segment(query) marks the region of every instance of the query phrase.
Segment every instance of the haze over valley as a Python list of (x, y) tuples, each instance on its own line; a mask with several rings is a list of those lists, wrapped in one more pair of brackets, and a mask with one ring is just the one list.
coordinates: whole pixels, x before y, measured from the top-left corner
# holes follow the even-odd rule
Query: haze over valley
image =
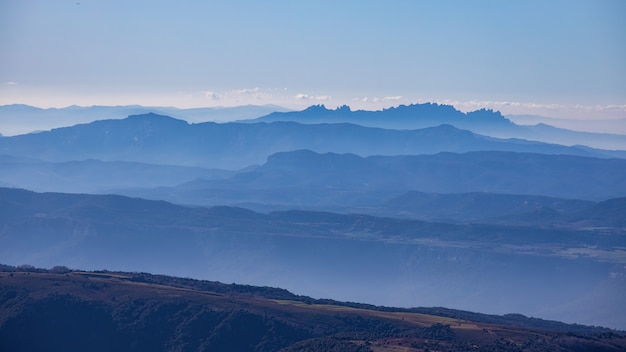
[(623, 351), (626, 347), (626, 23), (626, 3), (619, 0), (493, 2), (484, 0), (295, 2), (273, 1), (62, 1), (0, 1), (0, 351), (271, 351), (413, 352), (438, 351)]
[[(367, 112), (313, 107), (284, 116), (279, 113), (236, 123), (189, 122), (151, 113), (89, 123), (0, 139), (3, 191), (3, 262), (12, 265), (28, 264), (43, 267), (59, 265), (91, 270), (141, 271), (282, 288), (313, 297), (399, 307), (438, 306), (495, 314), (518, 313), (566, 322), (624, 328), (626, 307), (621, 297), (625, 284), (624, 216), (626, 201), (626, 152), (527, 140), (490, 137), (454, 126), (486, 130), (517, 126), (496, 112), (482, 111), (465, 115), (451, 107), (429, 104), (408, 106), (409, 113), (398, 116), (394, 108), (376, 113), (388, 128), (356, 125), (360, 118), (373, 123)], [(346, 121), (331, 124), (324, 116), (341, 112)], [(397, 127), (434, 125), (440, 118), (444, 124), (412, 129)]]

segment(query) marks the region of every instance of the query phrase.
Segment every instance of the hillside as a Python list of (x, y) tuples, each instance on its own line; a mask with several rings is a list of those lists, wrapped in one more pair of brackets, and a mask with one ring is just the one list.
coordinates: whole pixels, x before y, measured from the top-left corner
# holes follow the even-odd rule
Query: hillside
[[(407, 240), (419, 238), (443, 241), (465, 241), (494, 244), (531, 243), (535, 245), (558, 242), (563, 245), (582, 244), (611, 247), (625, 245), (622, 235), (625, 198), (616, 198), (598, 203), (578, 201), (569, 201), (574, 208), (562, 214), (559, 222), (553, 222), (553, 229), (541, 222), (542, 227), (495, 225), (473, 223), (461, 224), (380, 217), (358, 214), (344, 214), (325, 212), (294, 210), (260, 213), (245, 209), (225, 206), (203, 207), (182, 206), (162, 201), (156, 201), (113, 195), (96, 195), (53, 193), (39, 193), (16, 189), (0, 188), (0, 220), (6, 234), (17, 233), (19, 224), (40, 227), (42, 232), (48, 225), (57, 227), (57, 235), (64, 237), (75, 227), (90, 228), (95, 237), (107, 237), (107, 233), (98, 234), (98, 229), (117, 228), (117, 233), (126, 227), (138, 237), (141, 233), (166, 229), (170, 231), (204, 232), (210, 229), (225, 233), (257, 233), (275, 236), (333, 238), (359, 235), (371, 241), (380, 241), (386, 239)], [(571, 235), (568, 231), (578, 231), (582, 220), (584, 226), (602, 227), (604, 232), (610, 229), (617, 235), (612, 237), (596, 236), (593, 231)], [(492, 199), (525, 201), (532, 198), (546, 202), (542, 197), (526, 197), (519, 200), (514, 196), (485, 194), (472, 197), (487, 197)], [(461, 199), (462, 195), (437, 195), (433, 198), (446, 197)], [(548, 198), (554, 202), (565, 201)], [(523, 238), (516, 236), (524, 232)]]
[[(429, 193), (410, 191), (389, 200), (378, 208), (381, 213), (405, 217), (459, 221), (488, 222), (498, 221), (503, 217), (510, 223), (514, 221), (515, 217), (523, 217), (525, 223), (550, 223), (561, 222), (561, 215), (575, 213), (592, 207), (594, 203), (589, 201), (548, 197), (532, 195), (519, 195), (481, 192), (461, 193)], [(548, 219), (538, 216), (542, 211), (545, 215), (552, 214)], [(535, 216), (527, 216), (531, 214)]]
[[(588, 350), (619, 351), (626, 348), (626, 338), (623, 332), (526, 318), (518, 315), (490, 316), (443, 309), (416, 309), (412, 310), (377, 307), (318, 300), (293, 295), (283, 290), (257, 287), (224, 284), (144, 274), (117, 272), (79, 272), (57, 267), (50, 271), (27, 268), (4, 267), (0, 278), (0, 349), (15, 351), (26, 351), (48, 349), (69, 351), (143, 351), (154, 350), (202, 351), (217, 350), (240, 351), (392, 351), (456, 350), (507, 351)], [(448, 317), (452, 315), (472, 317), (476, 320)]]

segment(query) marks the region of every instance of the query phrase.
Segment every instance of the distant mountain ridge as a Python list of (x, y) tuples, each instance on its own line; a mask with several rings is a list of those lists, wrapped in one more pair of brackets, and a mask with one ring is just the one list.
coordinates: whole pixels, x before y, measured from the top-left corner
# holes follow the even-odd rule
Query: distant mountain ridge
[(0, 175), (0, 184), (37, 191), (51, 191), (75, 193), (85, 192), (90, 193), (112, 192), (118, 189), (175, 186), (198, 178), (207, 179), (221, 178), (233, 175), (235, 172), (222, 170), (180, 166), (150, 164), (134, 162), (114, 161), (105, 162), (93, 159), (59, 162), (47, 162), (36, 159), (21, 158), (4, 155), (0, 155), (0, 167), (3, 171)]
[(134, 193), (138, 196), (154, 199), (166, 199), (177, 203), (200, 204), (239, 204), (254, 203), (299, 206), (341, 205), (346, 206), (372, 206), (408, 191), (419, 191), (433, 193), (463, 193), (474, 192), (503, 193), (523, 195), (542, 195), (562, 198), (600, 200), (626, 195), (626, 159), (604, 159), (562, 155), (549, 155), (530, 153), (496, 152), (442, 153), (430, 155), (361, 157), (353, 154), (317, 153), (305, 150), (272, 154), (262, 166), (240, 172), (229, 178), (217, 180), (196, 180), (183, 185)]
[(482, 109), (466, 113), (457, 110), (452, 106), (433, 103), (402, 105), (377, 111), (352, 110), (347, 106), (342, 106), (334, 110), (328, 109), (323, 105), (315, 105), (301, 111), (277, 112), (251, 120), (250, 122), (261, 122), (292, 121), (302, 123), (352, 123), (364, 126), (395, 129), (418, 129), (447, 124), (476, 133), (501, 138), (519, 138), (528, 140), (567, 145), (584, 145), (596, 148), (619, 150), (626, 150), (626, 135), (602, 133), (579, 132), (555, 127), (544, 124), (528, 125), (517, 125), (497, 111)]
[[(460, 112), (451, 106), (431, 103), (396, 106), (377, 111), (351, 110), (347, 105), (331, 110), (322, 105), (315, 105), (301, 111), (293, 111), (276, 105), (197, 108), (182, 109), (170, 107), (149, 107), (137, 105), (119, 106), (92, 106), (88, 107), (72, 106), (58, 109), (54, 108), (44, 109), (18, 104), (0, 106), (0, 133), (9, 136), (63, 127), (105, 119), (121, 119), (131, 115), (151, 113), (170, 116), (192, 123), (197, 123), (210, 121), (219, 122), (235, 121), (248, 123), (252, 122), (293, 121), (301, 123), (351, 123), (369, 127), (377, 127), (391, 129), (418, 129), (447, 124), (476, 133), (499, 138), (516, 138), (568, 145), (584, 145), (595, 148), (615, 150), (626, 150), (626, 137), (620, 127), (602, 133), (578, 132), (539, 123), (517, 125), (497, 111), (482, 109), (466, 113)], [(543, 118), (547, 121), (563, 122), (558, 119)], [(577, 126), (584, 126), (579, 121)], [(570, 123), (577, 122), (571, 119)], [(617, 120), (612, 124), (618, 124)]]
[(365, 126), (387, 128), (413, 129), (436, 126), (443, 124), (449, 124), (462, 129), (480, 124), (494, 125), (510, 125), (514, 124), (497, 111), (482, 109), (464, 114), (450, 105), (442, 105), (435, 103), (403, 105), (375, 111), (358, 110), (354, 111), (348, 106), (344, 105), (335, 109), (328, 109), (323, 105), (314, 105), (302, 111), (277, 112), (252, 120), (265, 122), (292, 121), (304, 123), (353, 123)]
[(211, 121), (220, 122), (254, 118), (266, 115), (272, 112), (283, 111), (289, 111), (289, 109), (274, 105), (264, 105), (260, 106), (250, 105), (230, 107), (184, 108), (164, 107), (151, 107), (138, 105), (116, 106), (70, 106), (63, 108), (50, 108), (44, 109), (22, 104), (0, 105), (0, 133), (7, 135), (16, 135), (65, 127), (77, 124), (84, 124), (99, 120), (112, 119), (122, 119), (132, 115), (151, 113), (171, 116), (192, 123)]
[[(312, 209), (343, 212), (363, 212), (368, 214), (423, 219), (438, 219), (450, 221), (496, 221), (498, 216), (523, 215), (538, 211), (556, 211), (550, 219), (559, 220), (558, 214), (583, 209), (593, 202), (573, 198), (600, 200), (626, 195), (625, 184), (620, 182), (626, 162), (619, 159), (605, 159), (498, 152), (482, 152), (405, 157), (373, 157), (363, 158), (353, 154), (317, 153), (304, 150), (271, 155), (265, 165), (232, 171), (128, 162), (104, 162), (92, 160), (53, 163), (0, 155), (0, 183), (5, 187), (25, 188), (36, 191), (80, 193), (113, 193), (167, 200), (181, 204), (216, 205), (234, 205), (267, 211), (281, 209)], [(568, 165), (567, 180), (563, 174), (557, 174), (560, 165)], [(540, 174), (528, 171), (531, 165), (541, 165)], [(598, 183), (587, 183), (587, 177), (598, 177)], [(546, 219), (533, 218), (524, 221), (543, 223)], [(538, 196), (542, 192), (562, 198)], [(458, 174), (466, 178), (454, 178)], [(516, 220), (508, 217), (507, 222)]]
[(103, 120), (39, 133), (0, 138), (0, 154), (59, 162), (76, 160), (97, 159), (104, 161), (127, 161), (212, 168), (237, 169), (264, 162), (269, 155), (279, 152), (307, 149), (319, 152), (354, 153), (362, 156), (380, 155), (432, 154), (440, 152), (463, 152), (488, 150), (578, 155), (600, 157), (626, 157), (626, 152), (615, 152), (578, 147), (572, 147), (513, 139), (500, 139), (478, 135), (449, 125), (443, 125), (417, 130), (395, 130), (364, 127), (352, 124), (303, 124), (292, 122), (254, 123), (204, 123), (192, 124), (166, 116), (152, 114), (134, 115), (122, 120)]
[(626, 135), (626, 118), (598, 119), (594, 118), (593, 120), (560, 118), (547, 117), (538, 115), (506, 115), (506, 117), (515, 123), (521, 125), (529, 125), (546, 124), (555, 127), (578, 131), (583, 131), (597, 133), (608, 133), (613, 134)]

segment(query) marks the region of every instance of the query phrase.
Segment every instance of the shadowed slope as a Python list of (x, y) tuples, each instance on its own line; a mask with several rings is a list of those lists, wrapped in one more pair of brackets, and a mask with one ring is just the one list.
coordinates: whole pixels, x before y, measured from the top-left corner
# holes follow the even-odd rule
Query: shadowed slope
[[(214, 350), (247, 351), (392, 351), (398, 348), (408, 351), (421, 351), (425, 348), (458, 350), (468, 348), (502, 351), (516, 351), (522, 344), (528, 352), (561, 349), (618, 351), (626, 347), (626, 340), (622, 334), (605, 329), (571, 325), (516, 316), (491, 317), (467, 312), (435, 309), (428, 313), (412, 310), (362, 306), (329, 301), (317, 301), (272, 289), (223, 284), (143, 274), (108, 272), (87, 273), (66, 271), (55, 274), (36, 270), (21, 272), (9, 267), (0, 274), (0, 348), (13, 351), (24, 351), (53, 348), (70, 352), (88, 350), (144, 351), (155, 350), (206, 351)], [(445, 317), (454, 314), (477, 319)], [(519, 323), (531, 324), (535, 327), (518, 327)], [(501, 321), (496, 324), (484, 321), (489, 319)]]

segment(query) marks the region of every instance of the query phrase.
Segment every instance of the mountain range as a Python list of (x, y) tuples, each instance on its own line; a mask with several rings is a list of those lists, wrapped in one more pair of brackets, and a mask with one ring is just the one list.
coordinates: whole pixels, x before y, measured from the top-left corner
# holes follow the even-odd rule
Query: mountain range
[[(497, 152), (443, 153), (431, 155), (399, 156), (372, 156), (364, 158), (353, 154), (320, 153), (304, 150), (271, 154), (264, 164), (235, 171), (183, 166), (146, 164), (137, 162), (101, 161), (92, 159), (80, 161), (48, 162), (18, 157), (0, 156), (0, 165), (4, 171), (0, 176), (0, 185), (42, 191), (101, 193), (116, 193), (152, 199), (164, 199), (180, 204), (245, 206), (260, 210), (299, 208), (331, 211), (380, 212), (386, 215), (431, 214), (433, 209), (443, 210), (443, 206), (421, 207), (418, 212), (395, 208), (401, 201), (392, 199), (405, 193), (418, 191), (429, 194), (443, 194), (437, 199), (442, 200), (445, 194), (472, 193), (493, 193), (535, 196), (541, 195), (569, 199), (602, 200), (626, 195), (626, 160), (529, 153)], [(487, 210), (503, 206), (497, 198), (481, 198), (480, 208), (484, 214), (495, 215)], [(470, 217), (471, 206), (459, 212), (459, 218)], [(460, 210), (451, 202), (446, 202), (446, 208)]]
[(304, 150), (274, 154), (261, 166), (244, 170), (228, 178), (208, 180), (200, 179), (173, 187), (137, 190), (124, 190), (126, 194), (154, 199), (166, 199), (177, 203), (205, 205), (229, 204), (249, 207), (256, 203), (284, 207), (319, 207), (328, 211), (338, 206), (352, 207), (357, 211), (377, 206), (408, 191), (451, 194), (456, 193), (481, 192), (526, 195), (543, 195), (563, 198), (597, 200), (626, 196), (626, 159), (605, 159), (560, 155), (548, 155), (532, 153), (495, 152), (445, 153), (430, 155), (398, 156), (372, 156), (364, 158), (353, 154), (317, 153)]
[(94, 159), (90, 159), (78, 161), (50, 162), (27, 158), (4, 155), (0, 155), (0, 167), (4, 171), (0, 176), (0, 186), (23, 188), (38, 191), (52, 191), (76, 193), (108, 193), (120, 189), (173, 186), (192, 181), (199, 178), (207, 180), (218, 178), (223, 178), (233, 175), (233, 171), (182, 166), (150, 164), (136, 162), (114, 161), (105, 162)]
[(501, 138), (517, 138), (569, 145), (586, 145), (596, 148), (618, 150), (626, 149), (625, 129), (623, 119), (589, 121), (585, 120), (548, 118), (543, 116), (511, 115), (504, 117), (498, 112), (484, 109), (464, 114), (451, 106), (432, 103), (420, 104), (402, 105), (378, 111), (351, 111), (349, 107), (342, 107), (335, 110), (327, 109), (323, 106), (313, 106), (302, 111), (293, 111), (276, 105), (199, 108), (148, 107), (139, 105), (117, 106), (102, 106), (54, 108), (45, 109), (19, 104), (0, 106), (0, 135), (11, 136), (107, 119), (123, 119), (130, 115), (146, 114), (151, 112), (184, 120), (190, 123), (239, 121), (244, 122), (252, 122), (293, 121), (303, 123), (350, 123), (371, 127), (394, 129), (418, 129), (448, 124), (480, 134)]
[(276, 112), (251, 120), (251, 122), (266, 122), (289, 121), (312, 124), (327, 123), (351, 123), (363, 126), (396, 129), (419, 129), (447, 124), (476, 133), (501, 138), (515, 138), (567, 145), (584, 145), (598, 148), (620, 150), (626, 150), (626, 134), (597, 133), (581, 132), (558, 128), (542, 123), (519, 125), (502, 116), (500, 112), (485, 109), (464, 113), (449, 105), (441, 105), (434, 103), (403, 105), (377, 111), (365, 111), (361, 110), (353, 111), (346, 105), (333, 110), (321, 105), (312, 106), (302, 111)]
[(87, 107), (73, 106), (62, 108), (50, 108), (44, 109), (32, 106), (20, 104), (0, 106), (0, 132), (6, 136), (11, 136), (44, 131), (56, 128), (88, 123), (99, 120), (112, 119), (122, 119), (132, 115), (137, 115), (149, 113), (155, 113), (170, 116), (193, 123), (210, 121), (221, 122), (243, 119), (250, 119), (266, 115), (273, 112), (284, 111), (289, 111), (289, 109), (274, 105), (256, 106), (252, 105), (232, 107), (190, 108), (184, 109), (169, 107), (150, 107), (137, 105), (119, 106), (91, 106)]
[[(226, 123), (202, 122), (194, 123), (156, 113), (116, 117), (41, 132), (0, 138), (0, 207), (0, 262), (12, 265), (28, 264), (46, 267), (62, 265), (89, 270), (145, 271), (170, 275), (285, 288), (299, 295), (389, 306), (441, 306), (493, 314), (521, 313), (538, 317), (624, 329), (626, 325), (625, 285), (626, 151), (590, 148), (599, 139), (616, 144), (624, 136), (576, 133), (555, 128), (524, 129), (489, 109), (464, 114), (447, 105), (419, 104), (373, 112), (353, 111), (347, 107), (331, 110), (319, 105), (300, 112), (272, 113), (260, 119)], [(575, 146), (554, 144), (555, 138), (576, 138)], [(116, 114), (130, 107), (102, 108)], [(507, 132), (525, 138), (498, 138)], [(75, 108), (80, 114), (99, 110)], [(13, 106), (15, 112), (29, 107)]]
[(606, 133), (626, 135), (626, 118), (600, 119), (595, 119), (591, 120), (581, 119), (553, 118), (537, 115), (507, 115), (506, 117), (517, 124), (524, 125), (529, 125), (546, 124), (555, 127), (577, 131), (582, 131), (598, 133)]
[(572, 147), (514, 139), (500, 139), (479, 135), (448, 125), (444, 125), (416, 130), (394, 130), (366, 127), (350, 124), (303, 124), (292, 122), (254, 123), (209, 123), (189, 124), (184, 121), (156, 114), (134, 115), (122, 120), (105, 120), (39, 133), (0, 138), (0, 154), (38, 159), (55, 162), (94, 159), (105, 161), (123, 161), (216, 168), (237, 169), (264, 162), (269, 155), (279, 152), (306, 149), (318, 152), (353, 153), (361, 156), (386, 155), (432, 154), (441, 152), (500, 151), (531, 152), (549, 154), (563, 154), (602, 157), (624, 157), (626, 152), (601, 150), (584, 147)]

